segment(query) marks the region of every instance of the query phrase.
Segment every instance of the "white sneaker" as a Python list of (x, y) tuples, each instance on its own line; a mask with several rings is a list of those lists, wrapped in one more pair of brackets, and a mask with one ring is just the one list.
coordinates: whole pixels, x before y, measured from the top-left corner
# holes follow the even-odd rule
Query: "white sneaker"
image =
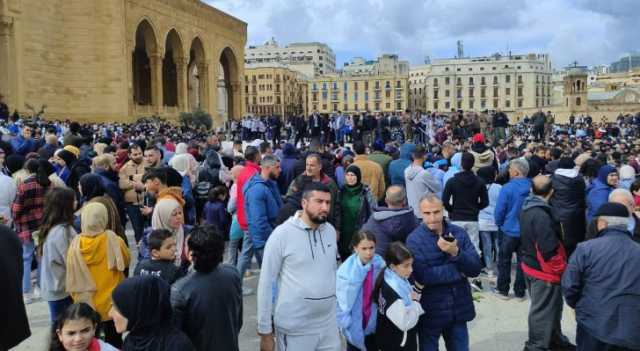
[(41, 291), (39, 287), (37, 286), (35, 286), (33, 290), (32, 297), (33, 300), (39, 300), (41, 297)]
[(26, 293), (28, 294), (23, 294), (23, 300), (25, 305), (29, 305), (29, 304), (33, 303), (33, 299), (31, 295), (31, 294)]

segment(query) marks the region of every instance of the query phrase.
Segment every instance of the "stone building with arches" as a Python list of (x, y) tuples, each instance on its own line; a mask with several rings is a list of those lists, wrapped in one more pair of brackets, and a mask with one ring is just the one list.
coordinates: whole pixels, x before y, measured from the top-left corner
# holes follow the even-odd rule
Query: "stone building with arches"
[(11, 108), (25, 113), (28, 106), (47, 105), (47, 117), (89, 121), (129, 121), (138, 117), (156, 115), (175, 119), (179, 114), (201, 108), (214, 116), (214, 125), (219, 125), (229, 118), (240, 118), (244, 110), (242, 97), (244, 69), (243, 59), (247, 33), (247, 24), (198, 0), (0, 0), (0, 91)]

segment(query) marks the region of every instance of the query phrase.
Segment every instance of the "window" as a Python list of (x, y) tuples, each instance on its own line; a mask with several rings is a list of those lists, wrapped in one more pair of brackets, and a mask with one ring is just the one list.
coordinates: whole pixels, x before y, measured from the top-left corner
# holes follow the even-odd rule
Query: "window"
[(437, 101), (434, 101), (433, 105), (433, 109), (435, 110), (438, 110), (439, 106)]
[(401, 88), (401, 81), (397, 80), (399, 81), (396, 81), (396, 88)]
[(396, 102), (396, 110), (402, 110), (402, 103), (403, 102), (400, 101)]
[(365, 90), (364, 96), (364, 100), (367, 101), (369, 100), (369, 93), (366, 91)]
[(390, 89), (390, 81), (386, 81), (385, 85), (385, 89)]
[(358, 92), (354, 92), (353, 97), (354, 101), (357, 101), (358, 99)]
[(450, 109), (450, 102), (448, 101), (446, 102), (445, 103), (445, 107), (446, 109)]
[(506, 75), (505, 77), (505, 81), (506, 83), (510, 83), (510, 75)]
[(381, 103), (377, 102), (375, 104), (375, 110), (378, 111), (380, 110), (380, 104)]
[(376, 81), (375, 84), (375, 89), (378, 90), (380, 89), (380, 81)]
[(327, 104), (326, 103), (322, 105), (322, 110), (327, 110)]
[(434, 99), (438, 99), (438, 89), (434, 89)]
[(327, 88), (327, 83), (325, 82), (323, 82), (323, 85), (322, 90), (325, 90), (326, 92)]
[(402, 92), (401, 90), (397, 90), (396, 93), (396, 99), (401, 99), (402, 97)]
[(520, 109), (523, 105), (523, 99), (518, 99), (517, 104), (517, 105)]
[(493, 90), (493, 95), (494, 97), (498, 97), (499, 93), (497, 92), (499, 92), (499, 88), (498, 87), (494, 87)]
[(278, 96), (276, 98), (276, 104), (281, 104), (281, 98), (282, 97)]
[(391, 105), (388, 101), (385, 105), (386, 110), (387, 109), (390, 109), (391, 107)]
[(485, 77), (481, 77), (481, 85), (486, 85), (486, 82)]
[(369, 89), (369, 83), (370, 82), (366, 81), (364, 83), (364, 89), (367, 90)]
[(461, 99), (462, 97), (462, 90), (463, 89), (459, 88), (457, 90), (457, 95), (456, 95), (458, 99)]
[(358, 90), (358, 82), (354, 82), (354, 90)]
[(333, 84), (333, 90), (337, 90), (338, 89), (337, 84), (338, 83), (334, 81)]
[(317, 84), (315, 83), (313, 83), (312, 88), (312, 90), (317, 90)]
[(345, 81), (343, 85), (343, 88), (346, 92), (348, 89), (348, 82)]
[(498, 106), (498, 99), (494, 99), (493, 102), (493, 108), (497, 108)]
[(376, 91), (375, 94), (375, 100), (380, 100), (380, 91)]
[(469, 77), (469, 85), (474, 85), (474, 81), (473, 77)]
[(336, 101), (338, 100), (338, 96), (337, 92), (333, 92), (332, 95), (332, 101)]
[(486, 89), (487, 88), (483, 87), (481, 89), (481, 98), (485, 98), (486, 96)]
[(391, 93), (388, 89), (386, 92), (386, 98), (390, 98), (391, 95), (389, 94)]
[(468, 103), (469, 109), (474, 109), (474, 100), (469, 100), (469, 105)]
[(457, 72), (461, 71), (461, 68), (457, 68), (456, 71), (459, 71)]
[(445, 77), (445, 85), (449, 85), (450, 83), (450, 79), (449, 77)]
[(312, 95), (312, 101), (318, 101), (318, 97), (317, 92), (313, 92)]
[(346, 101), (348, 100), (348, 94), (349, 93), (345, 92), (343, 94), (343, 100)]
[(460, 77), (458, 78), (457, 79), (457, 85), (462, 85), (462, 81)]
[(510, 96), (510, 90), (511, 92), (510, 88), (505, 88), (505, 94), (506, 96)]
[(343, 105), (343, 111), (347, 111), (348, 109), (348, 105), (349, 104), (345, 103)]
[(323, 91), (322, 94), (322, 98), (323, 100), (327, 100), (328, 97), (328, 93), (325, 91)]
[(505, 106), (506, 108), (510, 108), (511, 106), (511, 101), (507, 99), (506, 101), (505, 99)]
[(333, 111), (336, 112), (338, 111), (338, 105), (339, 104), (335, 103), (333, 105)]
[(485, 109), (486, 107), (486, 100), (481, 100), (481, 109)]
[(522, 87), (518, 87), (518, 92), (517, 90), (518, 97), (522, 97), (523, 95), (523, 89)]
[(356, 102), (354, 105), (354, 109), (355, 111), (359, 111), (358, 106), (358, 105)]
[(518, 84), (522, 84), (523, 82), (523, 80), (522, 75), (519, 75), (518, 78)]
[(499, 77), (495, 76), (493, 78), (493, 83), (494, 85), (498, 84), (498, 78)]
[(462, 101), (460, 100), (458, 100), (457, 104), (457, 108), (460, 109), (462, 109)]
[(576, 106), (580, 106), (581, 104), (581, 99), (582, 98), (578, 97), (576, 99)]
[(474, 88), (469, 88), (469, 97), (472, 97), (470, 98), (474, 97)]
[(445, 71), (449, 71), (449, 67), (445, 67)]
[(446, 89), (448, 90), (445, 90), (445, 95), (443, 96), (448, 97), (450, 96), (450, 90)]

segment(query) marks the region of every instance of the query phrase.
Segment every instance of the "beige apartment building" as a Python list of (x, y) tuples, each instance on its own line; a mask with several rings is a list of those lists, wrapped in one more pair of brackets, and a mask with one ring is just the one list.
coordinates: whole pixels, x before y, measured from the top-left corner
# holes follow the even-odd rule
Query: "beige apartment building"
[[(453, 110), (477, 111), (499, 109), (510, 112), (522, 109), (539, 108), (545, 108), (551, 105), (551, 79), (552, 73), (551, 62), (547, 54), (531, 54), (502, 56), (498, 54), (486, 57), (445, 59), (433, 60), (423, 88), (426, 92), (424, 105), (426, 110), (443, 112)], [(421, 87), (411, 85), (412, 90)]]
[(288, 68), (284, 65), (272, 64), (253, 64), (245, 67), (244, 87), (245, 104), (247, 113), (255, 115), (270, 115), (275, 114), (283, 117), (298, 114), (308, 115), (307, 102), (307, 78), (300, 73)]
[(258, 64), (284, 64), (293, 70), (304, 74), (310, 77), (326, 74), (331, 74), (335, 72), (336, 64), (336, 57), (332, 49), (326, 44), (317, 42), (299, 43), (290, 43), (282, 48), (274, 38), (262, 45), (247, 47), (244, 56), (245, 64), (249, 65)]
[(418, 65), (410, 68), (409, 73), (408, 109), (412, 111), (427, 111), (427, 106), (426, 81), (431, 71), (431, 64), (424, 64), (422, 65)]
[(406, 75), (371, 75), (363, 76), (332, 75), (315, 78), (308, 83), (309, 106), (311, 112), (332, 113), (339, 111), (350, 113), (359, 113), (367, 111), (376, 113), (401, 112), (407, 108), (408, 88), (408, 79)]
[(220, 125), (226, 118), (239, 118), (243, 113), (242, 98), (243, 59), (247, 35), (247, 24), (198, 0), (128, 0), (114, 1), (92, 0), (77, 1), (63, 0), (0, 0), (0, 94), (4, 95), (11, 110), (29, 114), (28, 106), (39, 107), (46, 104), (46, 117), (87, 121), (131, 121), (138, 117), (156, 115), (174, 119), (182, 112), (201, 108), (213, 114), (215, 124)]

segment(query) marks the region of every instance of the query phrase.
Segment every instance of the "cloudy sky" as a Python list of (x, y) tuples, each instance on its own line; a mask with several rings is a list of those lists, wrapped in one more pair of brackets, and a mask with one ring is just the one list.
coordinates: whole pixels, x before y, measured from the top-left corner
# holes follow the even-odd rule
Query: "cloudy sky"
[(455, 57), (457, 40), (464, 41), (465, 56), (480, 56), (509, 50), (513, 53), (543, 52), (551, 54), (553, 65), (558, 68), (568, 65), (575, 60), (584, 65), (608, 64), (629, 53), (640, 51), (640, 0), (373, 0), (202, 0), (248, 23), (248, 45), (259, 45), (273, 37), (281, 44), (297, 41), (319, 41), (327, 43), (336, 53), (338, 67), (355, 56), (373, 58), (382, 53), (396, 53), (413, 64), (423, 63), (425, 55), (434, 58)]

